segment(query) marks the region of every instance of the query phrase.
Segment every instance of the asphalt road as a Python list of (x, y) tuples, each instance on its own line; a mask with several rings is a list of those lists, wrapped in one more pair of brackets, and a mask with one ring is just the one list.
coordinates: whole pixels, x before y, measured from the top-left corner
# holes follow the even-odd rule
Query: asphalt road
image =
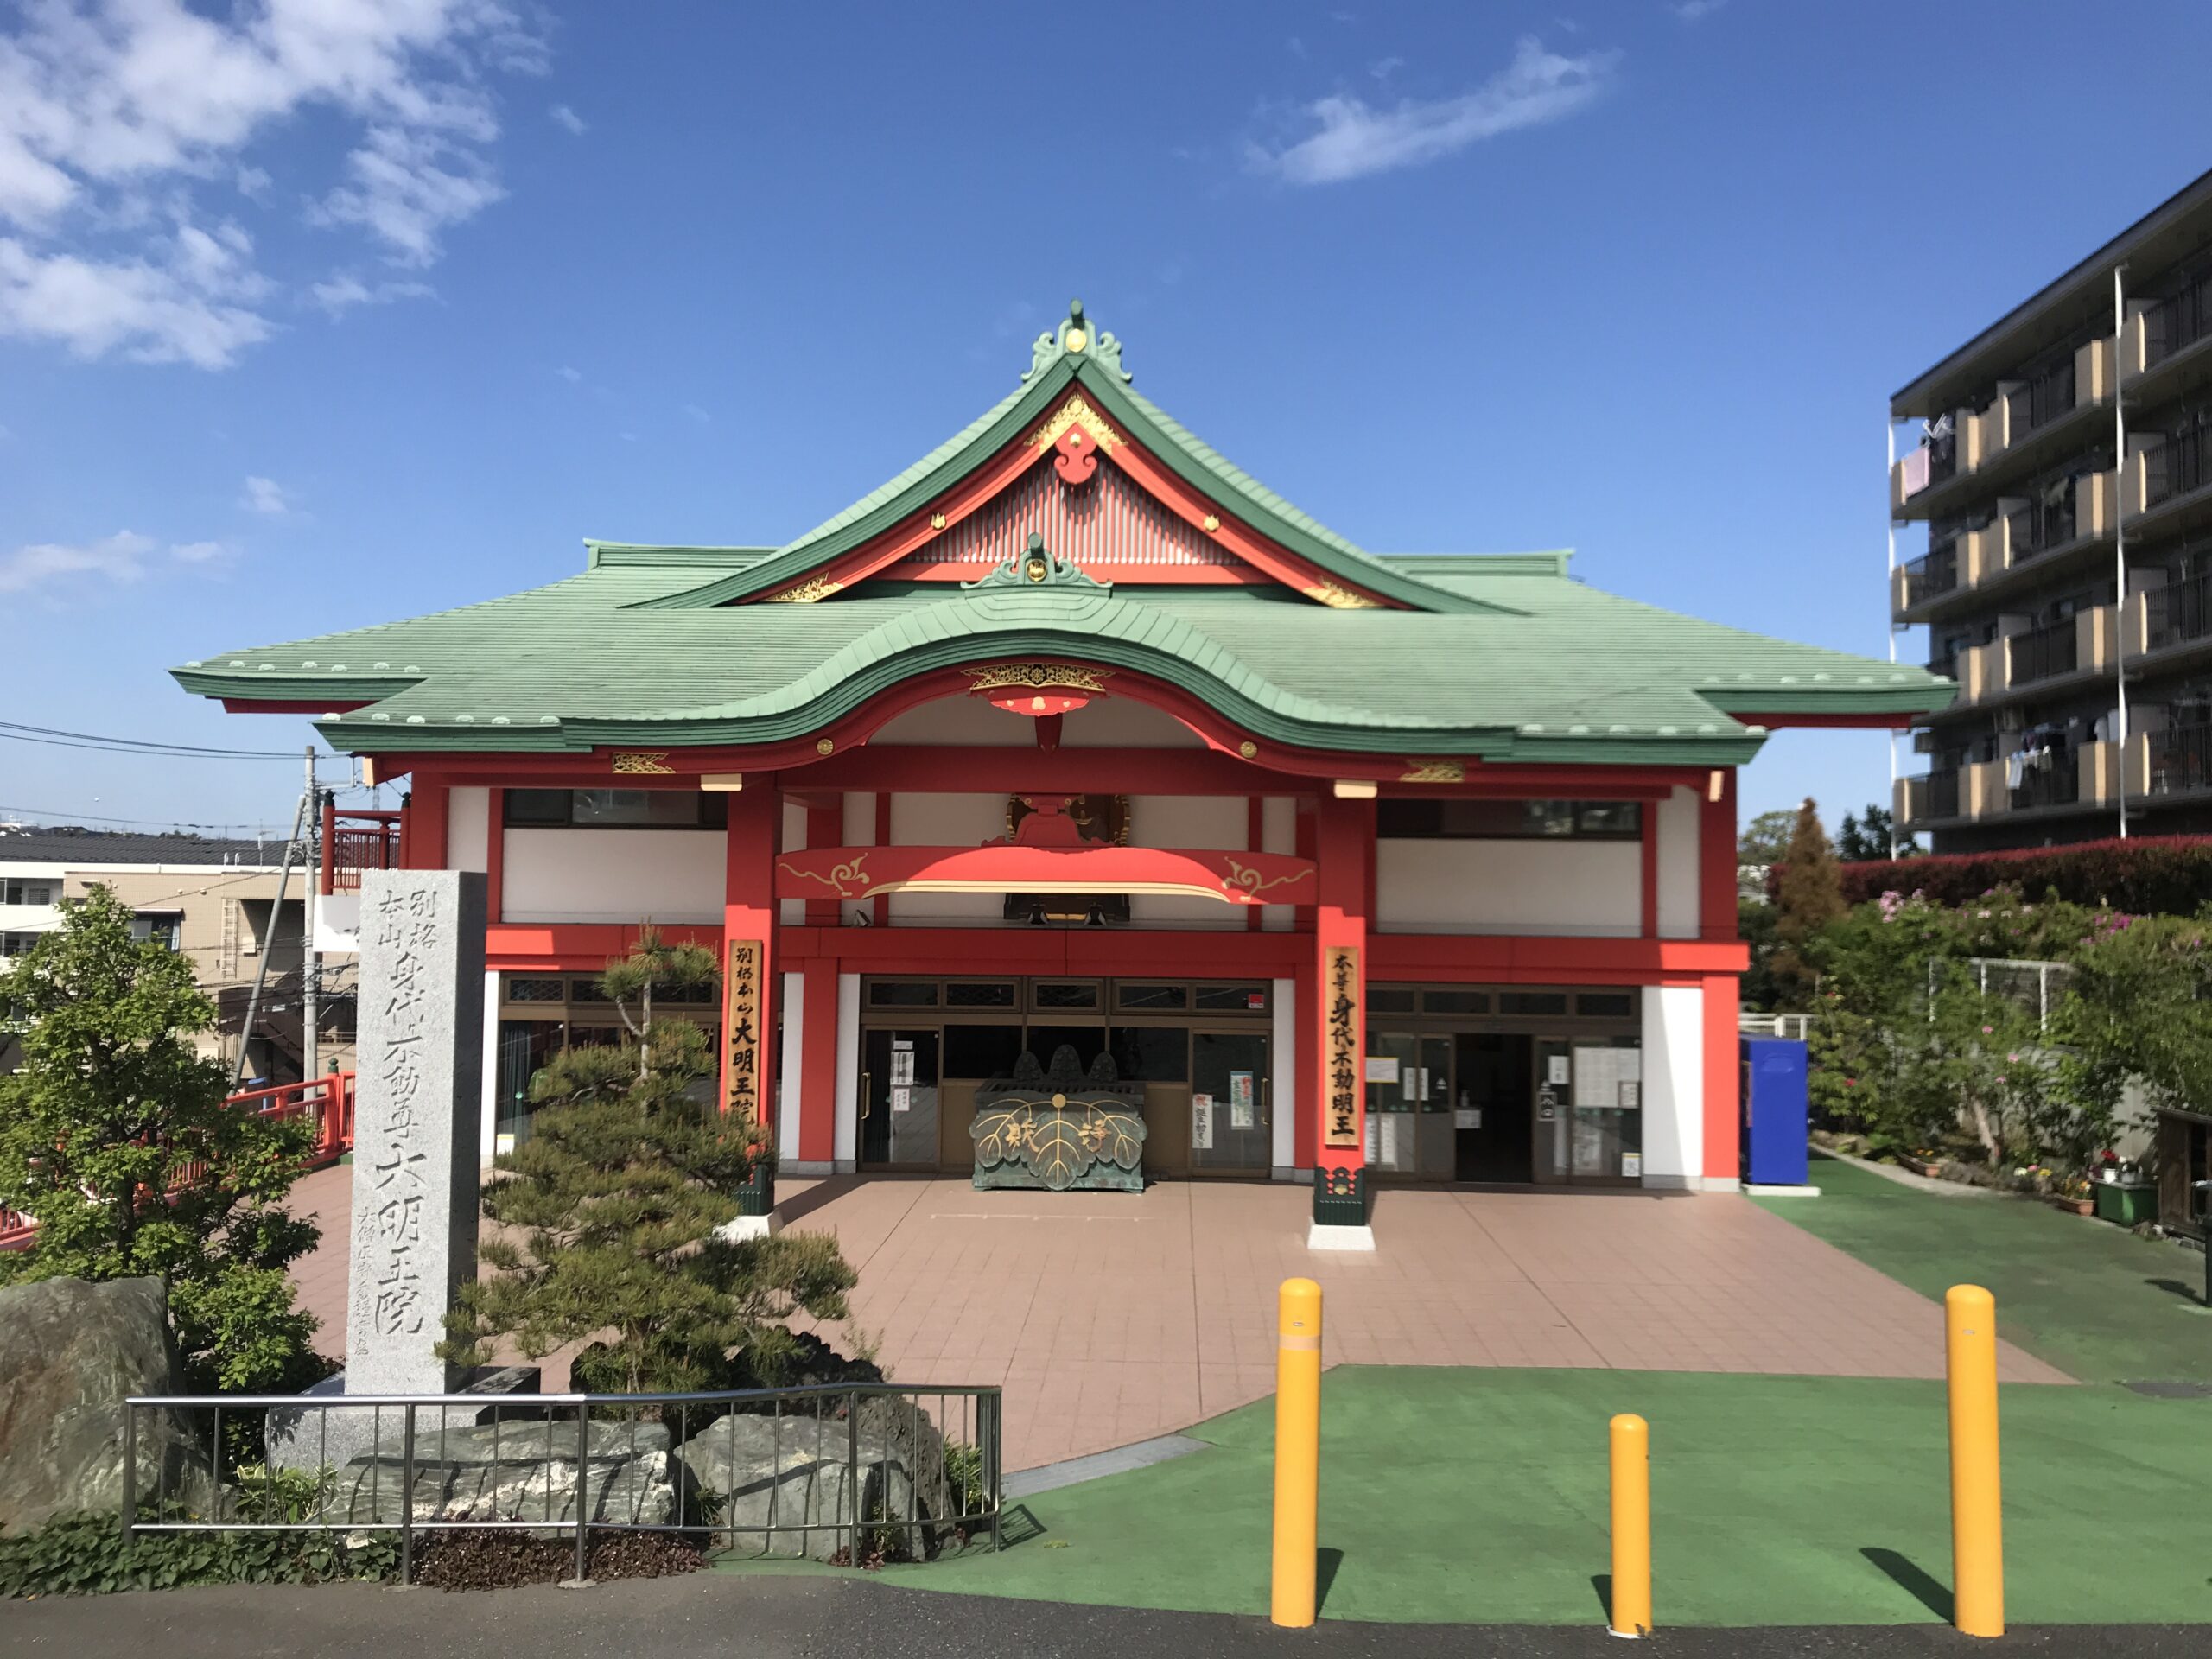
[[(0, 1604), (0, 1655), (80, 1659), (257, 1659), (257, 1656), (315, 1655), (316, 1659), (565, 1659), (568, 1655), (624, 1655), (643, 1659), (1617, 1659), (1625, 1649), (1600, 1629), (1388, 1625), (1325, 1622), (1308, 1632), (1278, 1631), (1257, 1618), (1066, 1605), (913, 1591), (853, 1579), (699, 1573), (673, 1580), (626, 1581), (571, 1592), (551, 1588), (461, 1593), (353, 1585), (306, 1589), (239, 1586)], [(2069, 1659), (2180, 1659), (2212, 1651), (2212, 1627), (2045, 1627), (2016, 1630), (2000, 1643), (1974, 1643), (1942, 1626), (1659, 1631), (1645, 1650), (1706, 1659), (1907, 1659), (1922, 1655), (2014, 1653)]]

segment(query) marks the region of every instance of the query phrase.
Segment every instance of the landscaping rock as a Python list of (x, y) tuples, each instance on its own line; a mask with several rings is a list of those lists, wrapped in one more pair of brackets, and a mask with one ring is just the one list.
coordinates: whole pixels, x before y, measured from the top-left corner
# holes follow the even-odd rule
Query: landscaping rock
[[(416, 1523), (499, 1519), (542, 1522), (550, 1527), (574, 1524), (576, 1512), (576, 1429), (573, 1421), (514, 1421), (450, 1426), (441, 1433), (433, 1413), (418, 1416), (411, 1506)], [(669, 1431), (663, 1424), (594, 1421), (590, 1426), (588, 1471), (588, 1510), (594, 1524), (666, 1526), (679, 1517), (677, 1473), (671, 1466)], [(375, 1452), (353, 1459), (336, 1474), (334, 1487), (315, 1518), (334, 1526), (396, 1523), (401, 1517), (405, 1466), (402, 1426), (394, 1413), (382, 1427)]]
[[(119, 1513), (123, 1497), (124, 1404), (128, 1396), (180, 1392), (177, 1363), (168, 1327), (165, 1292), (160, 1280), (145, 1278), (98, 1283), (63, 1277), (0, 1289), (0, 1530), (29, 1531), (58, 1515), (90, 1510)], [(215, 1491), (204, 1432), (195, 1437), (179, 1413), (141, 1412), (136, 1444), (137, 1489), (149, 1502), (158, 1491), (198, 1511), (211, 1506)]]
[[(903, 1399), (883, 1397), (863, 1401), (857, 1415), (858, 1479), (852, 1461), (854, 1425), (841, 1416), (731, 1414), (709, 1424), (674, 1454), (711, 1526), (728, 1534), (734, 1552), (829, 1560), (849, 1547), (856, 1506), (868, 1538), (895, 1555), (931, 1556), (950, 1533), (948, 1517), (957, 1514), (946, 1477), (943, 1438), (924, 1414)], [(913, 1520), (921, 1526), (887, 1526)]]

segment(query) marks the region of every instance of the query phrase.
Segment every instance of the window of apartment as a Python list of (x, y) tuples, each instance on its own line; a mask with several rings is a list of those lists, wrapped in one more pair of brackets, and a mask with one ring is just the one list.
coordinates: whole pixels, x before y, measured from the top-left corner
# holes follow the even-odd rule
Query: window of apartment
[(1642, 832), (1642, 806), (1637, 803), (1554, 800), (1487, 800), (1436, 798), (1386, 798), (1377, 803), (1377, 833), (1380, 837), (1396, 839), (1465, 838), (1547, 838), (1636, 839)]
[(56, 887), (53, 882), (20, 880), (0, 880), (0, 902), (9, 905), (50, 906), (55, 903)]
[(0, 932), (0, 959), (11, 958), (26, 955), (34, 948), (40, 935), (33, 932), (21, 931)]
[(142, 912), (132, 918), (131, 936), (135, 941), (156, 943), (171, 950), (177, 949), (177, 935), (181, 918), (178, 912)]
[(510, 828), (586, 827), (604, 828), (722, 829), (727, 825), (727, 797), (721, 792), (681, 790), (609, 789), (579, 790), (512, 789), (504, 791), (504, 823)]

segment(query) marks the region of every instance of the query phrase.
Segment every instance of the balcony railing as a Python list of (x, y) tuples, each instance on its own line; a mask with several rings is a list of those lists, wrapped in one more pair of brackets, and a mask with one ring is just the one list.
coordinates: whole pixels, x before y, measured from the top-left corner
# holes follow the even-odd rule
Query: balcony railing
[(400, 813), (393, 810), (340, 810), (325, 806), (320, 892), (324, 895), (359, 891), (362, 871), (369, 869), (392, 869), (399, 868)]
[(1957, 469), (1957, 439), (1955, 432), (1928, 442), (1923, 446), (1928, 454), (1927, 484), (1930, 486), (1942, 482), (1955, 475)]
[(2068, 544), (2076, 539), (2078, 522), (2075, 508), (2075, 493), (2070, 483), (2059, 499), (2037, 499), (2009, 514), (2012, 559), (2013, 563)]
[(1960, 817), (1961, 773), (1955, 767), (1933, 770), (1923, 777), (1905, 779), (1904, 817), (1907, 822), (1922, 822)]
[(2196, 791), (2212, 785), (2212, 726), (2195, 726), (2171, 729), (2150, 739), (2149, 793), (2169, 794)]
[(2080, 799), (2079, 767), (2074, 753), (2067, 750), (2052, 750), (2040, 761), (2032, 756), (2024, 769), (2021, 782), (2010, 790), (2010, 804), (2013, 810), (2075, 804)]
[(2073, 671), (2079, 666), (2078, 632), (2075, 619), (2069, 618), (2060, 622), (2011, 637), (2008, 642), (2009, 664), (2006, 684), (2013, 686), (2030, 683)]
[(2212, 481), (2212, 424), (2200, 425), (2145, 453), (2146, 474), (2145, 493), (2145, 505), (2153, 505), (2190, 493)]
[(2148, 363), (2154, 365), (2182, 352), (2212, 330), (2212, 272), (2197, 277), (2188, 289), (2155, 307), (2145, 350)]
[(2149, 591), (2143, 596), (2146, 614), (2147, 649), (2155, 650), (2212, 635), (2212, 573)]
[(2075, 366), (2070, 359), (2008, 393), (2010, 435), (2013, 442), (2075, 409)]
[(1948, 543), (1901, 567), (1904, 573), (1904, 603), (1908, 608), (1930, 598), (1954, 591), (1959, 587), (1959, 563), (1955, 543)]

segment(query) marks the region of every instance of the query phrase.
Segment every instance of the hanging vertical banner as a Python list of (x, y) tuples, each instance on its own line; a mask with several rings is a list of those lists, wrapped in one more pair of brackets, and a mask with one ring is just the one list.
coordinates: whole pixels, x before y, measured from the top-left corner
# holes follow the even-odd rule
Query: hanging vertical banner
[(1329, 947), (1325, 953), (1324, 979), (1325, 1020), (1323, 1068), (1327, 1084), (1324, 1144), (1331, 1148), (1361, 1146), (1359, 1118), (1361, 979), (1357, 946)]
[(761, 1076), (763, 990), (761, 967), (765, 946), (760, 940), (730, 940), (725, 987), (724, 1050), (725, 1110), (754, 1122), (762, 1122)]

